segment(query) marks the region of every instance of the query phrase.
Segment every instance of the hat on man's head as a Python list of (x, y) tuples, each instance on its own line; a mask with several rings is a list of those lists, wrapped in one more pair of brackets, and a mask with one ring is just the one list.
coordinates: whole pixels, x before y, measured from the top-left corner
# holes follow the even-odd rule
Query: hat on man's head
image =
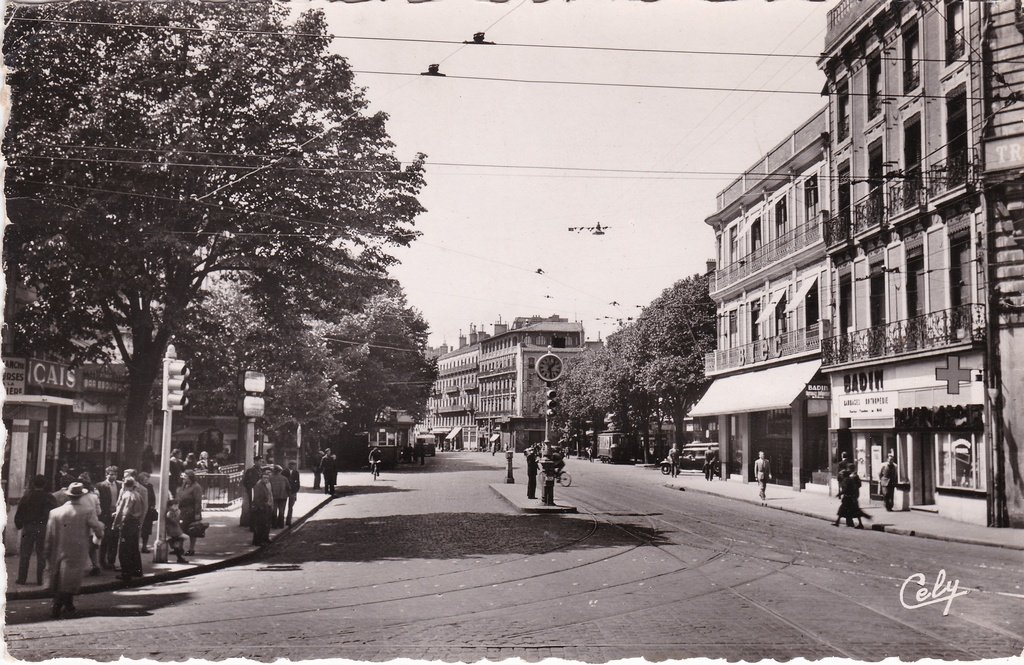
[(84, 484), (80, 482), (75, 482), (70, 484), (66, 490), (67, 495), (73, 498), (82, 496), (88, 493), (88, 490)]

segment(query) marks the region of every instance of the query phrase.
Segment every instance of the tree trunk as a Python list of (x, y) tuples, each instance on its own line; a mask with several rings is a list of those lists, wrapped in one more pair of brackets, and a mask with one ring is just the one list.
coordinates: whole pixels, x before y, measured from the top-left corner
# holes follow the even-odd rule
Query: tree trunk
[[(162, 370), (163, 345), (148, 342), (133, 349), (134, 355), (132, 362), (127, 365), (129, 377), (129, 389), (126, 410), (125, 452), (121, 460), (122, 466), (137, 466), (144, 446), (149, 443), (146, 438), (147, 422), (153, 410), (153, 390), (155, 382), (160, 379)], [(159, 449), (154, 448), (154, 453), (159, 455)]]

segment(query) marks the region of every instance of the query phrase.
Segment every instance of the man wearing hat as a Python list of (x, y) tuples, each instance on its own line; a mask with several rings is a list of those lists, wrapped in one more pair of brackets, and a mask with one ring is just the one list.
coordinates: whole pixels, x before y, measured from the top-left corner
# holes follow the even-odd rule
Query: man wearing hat
[(82, 499), (88, 492), (84, 484), (75, 481), (67, 489), (68, 502), (52, 510), (48, 519), (45, 543), (45, 548), (50, 578), (50, 589), (54, 595), (52, 617), (59, 618), (62, 610), (74, 613), (73, 595), (79, 591), (86, 567), (90, 565), (90, 544), (102, 539), (104, 529), (93, 506), (82, 503)]

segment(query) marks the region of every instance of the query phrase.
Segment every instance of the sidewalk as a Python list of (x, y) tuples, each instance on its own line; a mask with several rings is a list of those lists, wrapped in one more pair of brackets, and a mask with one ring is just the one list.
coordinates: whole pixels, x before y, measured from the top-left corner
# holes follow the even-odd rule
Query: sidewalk
[[(122, 581), (114, 570), (103, 570), (99, 577), (84, 576), (81, 593), (97, 592), (146, 585), (219, 569), (238, 563), (259, 552), (261, 548), (252, 545), (252, 534), (248, 527), (239, 527), (241, 504), (227, 510), (208, 509), (203, 511), (203, 521), (210, 525), (205, 538), (196, 541), (196, 553), (187, 557), (189, 564), (165, 563), (153, 563), (153, 553), (142, 553), (143, 577), (129, 582)], [(302, 487), (294, 505), (292, 527), (296, 526), (328, 502), (329, 498), (320, 490), (312, 490), (313, 474), (302, 472), (301, 477)], [(46, 598), (51, 596), (44, 586), (16, 584), (19, 556), (5, 556), (7, 579), (7, 600)], [(287, 528), (271, 530), (272, 541), (288, 531)], [(34, 583), (37, 563), (33, 561), (27, 578)], [(339, 483), (337, 496), (344, 495), (344, 487)], [(150, 548), (154, 544), (151, 536)]]
[[(862, 509), (873, 517), (872, 521), (865, 520), (865, 526), (877, 531), (947, 541), (1024, 550), (1024, 529), (994, 528), (955, 521), (928, 512), (915, 510), (887, 512), (883, 506), (862, 500)], [(839, 505), (838, 498), (812, 491), (794, 491), (791, 487), (769, 484), (766, 493), (767, 507), (834, 522)], [(716, 479), (709, 482), (701, 474), (685, 473), (674, 479), (664, 475), (666, 487), (716, 495), (760, 505), (756, 484)], [(660, 468), (653, 466), (652, 471), (660, 473)], [(849, 528), (842, 524), (840, 528)]]
[[(519, 510), (526, 513), (577, 513), (577, 507), (558, 502), (556, 497), (555, 504), (550, 506), (542, 504), (540, 499), (530, 499), (526, 497), (526, 489), (525, 484), (490, 484), (492, 489)], [(542, 491), (543, 480), (538, 483), (537, 492), (539, 496)]]

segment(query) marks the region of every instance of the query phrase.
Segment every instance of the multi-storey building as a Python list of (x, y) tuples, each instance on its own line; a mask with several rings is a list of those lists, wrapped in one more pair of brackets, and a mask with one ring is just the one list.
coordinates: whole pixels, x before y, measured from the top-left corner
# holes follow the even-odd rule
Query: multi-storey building
[(842, 0), (828, 15), (825, 46), (819, 65), (826, 74), (832, 139), (829, 182), (836, 205), (824, 231), (831, 268), (832, 332), (822, 340), (822, 368), (830, 378), (833, 399), (830, 426), (831, 453), (850, 452), (875, 496), (880, 463), (892, 452), (899, 464), (897, 506), (934, 510), (947, 517), (985, 524), (992, 485), (986, 397), (982, 384), (988, 284), (983, 266), (985, 229), (982, 198), (978, 186), (978, 145), (985, 120), (982, 91), (982, 16), (985, 3), (944, 0), (904, 2)]
[(709, 287), (718, 311), (718, 345), (705, 359), (705, 374), (714, 380), (707, 393), (689, 415), (699, 417), (718, 416), (717, 432), (723, 469), (733, 480), (752, 481), (753, 459), (763, 450), (772, 462), (775, 481), (800, 489), (814, 482), (827, 492), (829, 461), (827, 448), (829, 392), (820, 373), (819, 349), (824, 320), (831, 306), (822, 229), (829, 206), (827, 112), (823, 108), (718, 195), (717, 211), (705, 221), (715, 229), (718, 268), (711, 276)]
[(989, 292), (989, 368), (985, 384), (993, 410), (993, 481), (996, 492), (991, 506), (990, 525), (1024, 527), (1024, 447), (1019, 443), (1024, 422), (1024, 305), (1024, 95), (1024, 11), (1020, 0), (999, 0), (981, 5), (987, 28), (985, 35), (988, 64), (984, 71), (986, 121), (983, 129), (984, 189), (989, 220), (987, 231), (988, 275), (993, 287)]
[(481, 339), (486, 339), (486, 333), (478, 332), (472, 325), (468, 343), (466, 336), (460, 335), (458, 347), (437, 357), (438, 375), (428, 400), (425, 425), (428, 432), (435, 437), (437, 448), (446, 450), (477, 449), (479, 445), (479, 437), (475, 417), (478, 407), (479, 384), (477, 379)]
[(582, 322), (572, 322), (555, 315), (547, 318), (537, 317), (517, 317), (511, 325), (499, 323), (494, 324), (494, 335), (480, 342), (479, 379), (480, 393), (477, 419), (486, 434), (487, 442), (507, 450), (523, 451), (529, 445), (543, 441), (545, 436), (543, 411), (545, 383), (536, 375), (536, 360), (550, 350), (561, 357), (566, 364), (571, 363), (574, 356), (586, 350)]

